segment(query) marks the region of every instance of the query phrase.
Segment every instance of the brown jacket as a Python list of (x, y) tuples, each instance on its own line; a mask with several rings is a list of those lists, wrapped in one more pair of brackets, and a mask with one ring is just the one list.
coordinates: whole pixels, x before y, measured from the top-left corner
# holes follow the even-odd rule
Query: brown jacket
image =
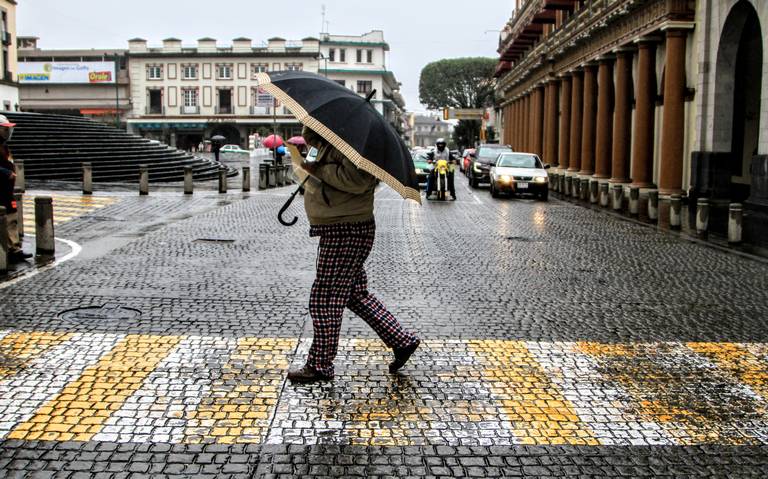
[(374, 219), (373, 204), (376, 181), (372, 175), (358, 168), (338, 150), (315, 134), (312, 130), (304, 128), (303, 135), (308, 144), (318, 149), (317, 166), (310, 171), (316, 184), (306, 188), (304, 198), (305, 208), (310, 225), (363, 222)]

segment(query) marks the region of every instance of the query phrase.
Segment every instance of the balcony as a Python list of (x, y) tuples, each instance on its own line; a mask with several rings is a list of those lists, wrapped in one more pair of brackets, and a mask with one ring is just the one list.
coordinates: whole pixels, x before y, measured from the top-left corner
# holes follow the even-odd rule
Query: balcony
[(214, 113), (217, 115), (229, 115), (234, 114), (234, 108), (231, 106), (215, 106)]
[(199, 114), (200, 112), (200, 107), (198, 106), (181, 106), (180, 109), (180, 114), (183, 115), (192, 115)]
[(160, 105), (147, 105), (145, 108), (145, 114), (148, 115), (163, 115), (165, 114), (165, 110), (164, 106)]
[[(273, 115), (273, 107), (269, 106), (250, 106), (249, 111), (250, 116), (269, 116)], [(276, 108), (276, 112), (274, 114), (278, 116), (282, 116), (291, 115), (290, 111), (284, 107), (281, 106)]]

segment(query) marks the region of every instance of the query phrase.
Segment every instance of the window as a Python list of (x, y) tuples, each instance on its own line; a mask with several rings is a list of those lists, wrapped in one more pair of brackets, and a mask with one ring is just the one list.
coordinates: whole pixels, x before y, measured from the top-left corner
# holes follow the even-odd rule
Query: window
[(371, 49), (367, 50), (366, 51), (366, 57), (367, 63), (373, 63), (373, 50), (369, 50)]
[(343, 63), (347, 62), (346, 61), (346, 49), (339, 49), (339, 61)]
[(198, 89), (182, 89), (183, 101), (185, 107), (194, 107), (198, 106)]
[(364, 94), (369, 94), (372, 90), (372, 81), (357, 81), (357, 93)]
[(362, 63), (363, 54), (363, 50), (359, 49), (357, 49), (356, 52), (356, 62), (358, 63)]
[(147, 67), (147, 80), (158, 80), (162, 79), (162, 66), (156, 65), (151, 65)]
[(197, 79), (198, 75), (198, 65), (194, 64), (187, 65), (182, 65), (182, 79), (188, 80)]
[(232, 79), (232, 71), (233, 67), (232, 64), (217, 64), (216, 68), (217, 72), (217, 79)]
[(344, 87), (346, 86), (345, 81), (346, 80), (334, 80), (335, 82)]
[(301, 63), (286, 63), (284, 68), (288, 71), (299, 71), (303, 70), (303, 64)]
[(334, 62), (335, 60), (335, 49), (329, 49), (329, 52), (328, 57), (329, 61)]
[(251, 76), (254, 77), (259, 73), (265, 73), (269, 71), (269, 64), (267, 63), (253, 63), (255, 64), (251, 64)]

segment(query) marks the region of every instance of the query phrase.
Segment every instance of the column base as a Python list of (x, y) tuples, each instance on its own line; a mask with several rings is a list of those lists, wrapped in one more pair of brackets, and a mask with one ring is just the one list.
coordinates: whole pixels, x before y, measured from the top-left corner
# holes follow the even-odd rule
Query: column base
[(627, 183), (627, 184), (631, 182), (632, 181), (628, 178), (610, 178), (609, 181), (609, 183), (619, 183), (623, 184)]
[(635, 183), (630, 183), (629, 187), (645, 188), (652, 189), (656, 189), (656, 185), (654, 183), (650, 182), (633, 182)]

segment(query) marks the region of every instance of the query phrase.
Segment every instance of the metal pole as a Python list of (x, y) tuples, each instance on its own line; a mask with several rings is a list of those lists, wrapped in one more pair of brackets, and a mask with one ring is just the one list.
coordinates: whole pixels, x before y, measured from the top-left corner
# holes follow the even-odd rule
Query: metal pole
[(120, 128), (119, 105), (119, 87), (118, 83), (119, 63), (119, 55), (115, 55), (115, 79), (114, 77), (115, 85), (116, 104), (115, 117), (115, 124), (116, 128)]

